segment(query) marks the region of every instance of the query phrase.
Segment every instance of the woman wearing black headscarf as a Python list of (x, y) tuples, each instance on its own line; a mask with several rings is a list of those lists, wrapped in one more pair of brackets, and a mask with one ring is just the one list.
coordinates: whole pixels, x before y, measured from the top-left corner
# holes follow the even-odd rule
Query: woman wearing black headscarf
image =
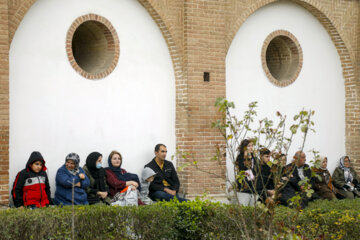
[(102, 155), (97, 152), (93, 152), (88, 155), (86, 162), (83, 168), (86, 174), (90, 180), (90, 186), (86, 189), (88, 202), (91, 204), (104, 203), (110, 205), (110, 198), (108, 197), (108, 193), (109, 189), (106, 183), (106, 176), (104, 168), (102, 168)]
[(106, 175), (107, 183), (109, 187), (109, 192), (112, 198), (116, 193), (123, 191), (126, 187), (131, 187), (133, 191), (140, 188), (140, 182), (138, 177), (136, 174), (128, 173), (125, 169), (121, 168), (122, 162), (122, 157), (119, 151), (112, 151), (109, 156), (108, 161), (109, 166), (106, 170)]

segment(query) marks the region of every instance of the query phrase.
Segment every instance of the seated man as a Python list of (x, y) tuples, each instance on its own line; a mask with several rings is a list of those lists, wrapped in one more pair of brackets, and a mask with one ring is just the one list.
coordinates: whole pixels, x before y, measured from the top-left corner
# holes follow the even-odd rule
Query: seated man
[(314, 177), (312, 176), (312, 172), (309, 165), (306, 164), (306, 154), (301, 151), (297, 151), (294, 156), (293, 171), (293, 175), (295, 179), (295, 181), (300, 188), (301, 189), (296, 189), (300, 192), (301, 200), (301, 204), (302, 208), (306, 207), (309, 201), (313, 201), (319, 199), (319, 197), (314, 191), (311, 196), (312, 197), (308, 197), (305, 192), (305, 187), (303, 183), (301, 182), (307, 178), (308, 180), (309, 185), (310, 183), (310, 189), (313, 189), (315, 181)]
[(149, 197), (154, 201), (163, 200), (168, 201), (176, 196), (180, 203), (187, 200), (179, 197), (177, 192), (178, 192), (180, 187), (180, 183), (175, 169), (173, 165), (170, 161), (165, 160), (167, 153), (167, 147), (163, 144), (157, 144), (155, 147), (155, 157), (149, 163), (145, 165), (145, 168), (148, 167), (153, 170), (156, 174), (154, 179), (151, 183), (149, 187)]

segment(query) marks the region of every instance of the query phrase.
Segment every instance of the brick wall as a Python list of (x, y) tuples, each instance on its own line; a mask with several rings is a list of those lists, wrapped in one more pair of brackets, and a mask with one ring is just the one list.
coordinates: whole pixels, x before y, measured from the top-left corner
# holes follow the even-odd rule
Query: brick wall
[[(220, 167), (209, 160), (215, 153), (213, 146), (223, 143), (220, 135), (209, 126), (216, 116), (214, 105), (215, 98), (225, 96), (225, 60), (228, 49), (236, 33), (247, 18), (258, 9), (277, 0), (138, 0), (153, 18), (161, 31), (167, 43), (173, 62), (176, 81), (176, 139), (179, 150), (187, 151), (193, 154), (193, 159), (199, 161), (199, 168), (205, 168), (217, 174), (223, 174), (225, 163)], [(305, 8), (317, 18), (328, 32), (338, 51), (341, 60), (345, 82), (346, 98), (346, 151), (356, 162), (357, 169), (360, 170), (360, 88), (359, 84), (360, 72), (360, 2), (356, 0), (290, 0)], [(8, 108), (8, 43), (12, 40), (17, 28), (28, 10), (37, 0), (0, 0), (1, 21), (0, 42), (1, 65), (0, 63), (1, 105), (0, 116), (1, 120), (0, 183), (0, 201), (6, 202), (8, 187)], [(212, 194), (222, 194), (224, 183), (207, 174), (192, 169), (188, 169), (180, 173), (183, 189), (190, 195), (201, 193), (205, 190), (209, 190)], [(204, 82), (203, 78), (204, 72), (210, 72), (210, 82)], [(184, 162), (179, 161), (179, 166)], [(6, 14), (9, 13), (9, 21)]]
[[(199, 168), (208, 170), (216, 174), (221, 175), (225, 165), (224, 161), (220, 167), (216, 162), (210, 160), (215, 153), (214, 145), (218, 144), (222, 144), (222, 140), (217, 131), (211, 128), (211, 122), (215, 119), (216, 111), (214, 105), (216, 97), (225, 97), (225, 59), (226, 57), (224, 37), (225, 32), (225, 0), (210, 0), (206, 1), (190, 0), (185, 1), (184, 14), (184, 76), (187, 80), (189, 105), (187, 114), (188, 124), (185, 135), (177, 138), (177, 145), (182, 149), (193, 154), (191, 159), (198, 161)], [(208, 174), (198, 171), (193, 168), (190, 168), (181, 174), (182, 184), (189, 195), (196, 194), (200, 194), (205, 190), (215, 194), (222, 194), (224, 191), (223, 187), (224, 183), (218, 179)], [(210, 72), (210, 82), (204, 82), (204, 72)]]
[(9, 118), (9, 65), (8, 24), (8, 0), (0, 0), (0, 204), (6, 204), (8, 200), (8, 196), (9, 186), (8, 182), (9, 174), (8, 170), (9, 170)]

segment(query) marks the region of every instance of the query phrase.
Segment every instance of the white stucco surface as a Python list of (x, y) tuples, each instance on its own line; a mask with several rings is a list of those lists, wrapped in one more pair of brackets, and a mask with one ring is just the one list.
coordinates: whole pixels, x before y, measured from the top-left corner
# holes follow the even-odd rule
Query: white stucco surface
[[(123, 166), (127, 171), (140, 174), (142, 167), (154, 157), (154, 145), (160, 142), (168, 145), (168, 160), (175, 151), (175, 79), (170, 55), (165, 41), (159, 29), (146, 10), (136, 0), (108, 0), (104, 1), (92, 0), (38, 0), (27, 13), (16, 32), (10, 48), (10, 186), (13, 183), (16, 173), (23, 169), (32, 151), (36, 150), (41, 152), (45, 158), (53, 195), (55, 191), (55, 177), (57, 169), (64, 163), (66, 155), (71, 152), (79, 153), (81, 160), (80, 166), (84, 165), (87, 155), (94, 150), (103, 154), (103, 167), (107, 166), (107, 159), (111, 150), (119, 150), (123, 156)], [(65, 49), (65, 40), (68, 29), (77, 17), (90, 13), (94, 13), (103, 16), (111, 22), (117, 32), (120, 42), (120, 56), (118, 64), (114, 71), (104, 79), (94, 81), (83, 78), (73, 69), (68, 61)]]
[[(259, 119), (265, 118), (276, 119), (275, 112), (279, 111), (283, 114), (288, 116), (287, 129), (291, 125), (294, 114), (299, 113), (302, 108), (315, 110), (314, 119), (316, 133), (309, 133), (304, 149), (307, 155), (307, 161), (311, 161), (313, 155), (308, 150), (313, 149), (320, 151), (321, 155), (327, 156), (329, 161), (328, 167), (331, 172), (338, 166), (339, 158), (345, 154), (345, 90), (340, 59), (336, 49), (329, 35), (317, 19), (301, 6), (288, 2), (278, 2), (261, 8), (250, 16), (239, 29), (230, 47), (226, 61), (226, 68), (227, 98), (236, 104), (236, 116), (241, 116), (246, 109), (248, 104), (253, 101), (259, 101), (257, 111)], [(299, 76), (293, 84), (283, 88), (274, 85), (267, 79), (261, 64), (261, 51), (264, 40), (271, 32), (281, 29), (291, 32), (298, 39), (303, 51), (303, 66)], [(295, 139), (288, 155), (288, 164), (295, 152), (299, 149), (302, 136), (298, 135)]]

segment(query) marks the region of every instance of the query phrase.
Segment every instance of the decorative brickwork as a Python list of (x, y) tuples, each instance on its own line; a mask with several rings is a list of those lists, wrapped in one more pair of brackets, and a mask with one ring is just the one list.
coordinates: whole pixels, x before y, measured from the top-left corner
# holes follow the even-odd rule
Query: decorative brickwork
[(111, 73), (115, 68), (119, 58), (119, 40), (116, 31), (108, 20), (101, 16), (93, 14), (87, 14), (76, 19), (70, 27), (66, 37), (66, 52), (71, 65), (79, 74), (88, 79), (100, 79), (105, 77)]
[(9, 28), (8, 37), (9, 43), (10, 45), (17, 29), (24, 17), (27, 12), (30, 8), (36, 1), (37, 0), (10, 0), (8, 1), (9, 11), (9, 25), (8, 23)]
[(272, 83), (277, 86), (284, 87), (289, 85), (295, 81), (301, 71), (303, 58), (301, 46), (295, 36), (289, 32), (284, 30), (278, 30), (271, 33), (265, 40), (262, 49), (261, 60), (262, 58), (262, 65), (266, 75)]
[[(216, 110), (213, 105), (216, 97), (225, 97), (225, 61), (227, 52), (236, 33), (247, 18), (259, 8), (278, 1), (272, 0), (138, 0), (153, 18), (161, 31), (167, 43), (174, 67), (176, 83), (176, 143), (179, 150), (192, 153), (193, 158), (198, 161), (199, 167), (204, 168), (218, 174), (224, 174), (225, 162), (219, 166), (210, 160), (215, 151), (213, 145), (222, 144), (223, 140), (215, 130), (210, 128), (210, 124), (216, 117)], [(303, 7), (316, 17), (328, 32), (340, 56), (345, 81), (346, 101), (345, 105), (346, 119), (346, 151), (356, 163), (357, 169), (360, 170), (360, 88), (359, 83), (360, 61), (360, 2), (356, 0), (288, 0)], [(0, 0), (1, 22), (0, 40), (1, 58), (4, 63), (0, 65), (2, 103), (1, 120), (1, 147), (0, 194), (6, 203), (8, 188), (8, 142), (9, 138), (8, 125), (8, 45), (11, 41), (17, 28), (28, 10), (36, 0)], [(183, 189), (190, 195), (199, 194), (206, 190), (213, 194), (222, 194), (224, 183), (207, 174), (189, 168), (180, 173)], [(204, 72), (210, 72), (210, 82), (204, 82), (203, 78)], [(5, 13), (9, 12), (9, 22)], [(177, 161), (181, 165), (183, 161)]]

